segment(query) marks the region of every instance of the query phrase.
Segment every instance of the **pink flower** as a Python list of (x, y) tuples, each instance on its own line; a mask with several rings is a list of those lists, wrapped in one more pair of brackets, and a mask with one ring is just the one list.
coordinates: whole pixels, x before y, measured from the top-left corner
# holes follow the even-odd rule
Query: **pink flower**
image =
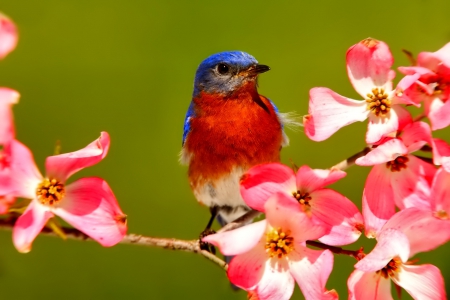
[[(397, 285), (404, 288), (414, 299), (434, 300), (439, 299), (446, 299), (446, 296), (443, 278), (438, 268), (429, 264), (416, 266), (407, 260), (419, 249), (413, 249), (417, 245), (422, 245), (428, 243), (427, 237), (426, 233), (435, 234), (428, 226), (428, 231), (422, 230), (425, 223), (421, 223), (422, 227), (413, 225), (414, 220), (410, 217), (416, 215), (419, 210), (413, 208), (410, 212), (406, 210), (399, 213), (403, 215), (396, 219), (396, 224), (400, 224), (407, 220), (408, 226), (402, 225), (398, 227), (408, 227), (409, 231), (409, 236), (415, 237), (415, 242), (422, 238), (422, 243), (410, 243), (408, 236), (400, 230), (389, 227), (383, 229), (377, 236), (378, 243), (372, 251), (355, 265), (356, 270), (351, 275), (348, 280), (349, 295), (349, 299), (354, 300), (358, 300), (373, 299), (377, 300), (392, 299), (391, 294), (391, 279)], [(414, 232), (414, 229), (419, 229), (419, 232)]]
[(425, 108), (425, 112), (431, 122), (433, 130), (441, 129), (450, 125), (450, 101), (448, 101), (450, 97), (450, 42), (434, 53), (430, 52), (421, 52), (418, 56), (417, 62), (418, 66), (410, 67), (400, 67), (399, 70), (403, 73), (409, 75), (405, 77), (420, 77), (414, 84), (404, 91), (412, 100), (418, 103), (424, 100)]
[(417, 80), (418, 76), (414, 77), (406, 77), (400, 81), (396, 88), (392, 89), (392, 80), (396, 74), (391, 69), (393, 62), (393, 57), (387, 45), (383, 42), (374, 39), (368, 38), (353, 46), (347, 52), (347, 69), (350, 81), (355, 89), (366, 101), (353, 100), (342, 96), (327, 88), (319, 87), (310, 90), (309, 113), (304, 119), (305, 132), (308, 137), (315, 141), (325, 140), (341, 128), (357, 121), (363, 121), (369, 118), (368, 128), (365, 141), (370, 144), (376, 143), (384, 136), (397, 131), (402, 125), (411, 121), (411, 117), (408, 111), (399, 104), (415, 104), (402, 92)]
[(355, 164), (363, 166), (373, 166), (366, 180), (363, 195), (363, 212), (366, 236), (373, 238), (376, 234), (386, 222), (390, 218), (394, 215), (396, 206), (402, 209), (410, 207), (416, 207), (424, 209), (430, 209), (430, 187), (436, 170), (434, 166), (410, 154), (411, 153), (420, 149), (423, 145), (432, 140), (427, 129), (428, 124), (421, 122), (417, 122), (406, 126), (399, 139), (389, 139), (364, 156), (357, 159)]
[[(7, 88), (0, 88), (0, 181), (5, 181), (10, 175), (11, 144), (15, 137), (14, 123), (13, 120), (12, 105), (17, 103), (20, 96), (18, 92)], [(15, 198), (10, 196), (6, 197), (0, 197), (0, 214), (4, 214), (8, 212), (9, 207), (15, 202)]]
[(75, 152), (47, 157), (46, 162), (46, 177), (42, 176), (35, 165), (32, 155), (29, 149), (18, 141), (12, 142), (11, 176), (9, 180), (0, 182), (0, 195), (32, 199), (26, 210), (18, 219), (13, 230), (13, 241), (16, 248), (21, 252), (30, 252), (32, 242), (42, 229), (50, 218), (57, 215), (73, 226), (86, 234), (104, 246), (112, 246), (119, 242), (124, 236), (127, 230), (126, 217), (121, 210), (113, 193), (106, 182), (100, 178), (92, 177), (80, 179), (70, 184), (66, 184), (67, 179), (77, 171), (97, 163), (105, 157), (109, 149), (110, 139), (106, 132), (102, 132), (100, 138), (96, 140), (84, 148)]
[(17, 44), (18, 38), (17, 30), (15, 25), (8, 17), (4, 15), (0, 11), (0, 59), (2, 59), (12, 51), (14, 50)]
[(326, 234), (318, 240), (322, 242), (331, 245), (343, 245), (352, 243), (358, 239), (364, 226), (362, 217), (355, 204), (342, 195), (333, 190), (324, 187), (331, 184), (344, 177), (347, 173), (337, 170), (328, 170), (312, 169), (307, 166), (300, 167), (296, 175), (288, 166), (277, 163), (271, 163), (269, 164), (264, 164), (253, 167), (243, 176), (240, 183), (241, 187), (241, 195), (248, 206), (259, 211), (265, 212), (265, 202), (277, 192), (281, 192), (287, 195), (288, 199), (299, 206), (309, 216), (316, 221), (322, 223), (326, 230)]
[(231, 282), (244, 290), (251, 291), (253, 295), (257, 295), (257, 299), (272, 299), (281, 300), (290, 298), (294, 288), (294, 280), (298, 283), (306, 299), (316, 300), (321, 299), (337, 299), (336, 291), (326, 291), (325, 285), (331, 271), (333, 262), (333, 254), (328, 250), (321, 251), (308, 249), (305, 245), (305, 241), (316, 239), (323, 235), (324, 231), (323, 227), (311, 221), (305, 214), (299, 206), (283, 193), (278, 193), (265, 203), (266, 219), (234, 230), (207, 236), (202, 240), (218, 246), (224, 255), (237, 255), (231, 260), (228, 270), (228, 276)]

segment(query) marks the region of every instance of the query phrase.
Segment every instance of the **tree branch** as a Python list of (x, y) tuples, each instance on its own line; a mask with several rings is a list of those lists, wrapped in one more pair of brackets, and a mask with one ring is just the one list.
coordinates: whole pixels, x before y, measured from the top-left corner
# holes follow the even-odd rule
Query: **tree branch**
[(372, 149), (369, 147), (365, 147), (363, 150), (346, 159), (331, 167), (331, 169), (335, 169), (343, 171), (350, 167), (354, 165), (355, 162), (358, 158), (363, 156), (370, 152)]
[[(163, 238), (151, 237), (135, 234), (127, 234), (119, 244), (133, 244), (151, 247), (158, 247), (173, 250), (178, 250), (196, 253), (201, 255), (213, 262), (226, 271), (228, 268), (228, 264), (224, 261), (210, 252), (200, 249), (198, 240), (183, 240), (171, 238)], [(62, 230), (68, 239), (93, 241), (90, 237), (75, 228), (61, 227)], [(8, 230), (12, 230), (14, 224), (17, 219), (16, 217), (9, 217), (4, 219), (0, 219), (0, 229)], [(60, 237), (48, 227), (44, 227), (40, 234), (45, 236)]]

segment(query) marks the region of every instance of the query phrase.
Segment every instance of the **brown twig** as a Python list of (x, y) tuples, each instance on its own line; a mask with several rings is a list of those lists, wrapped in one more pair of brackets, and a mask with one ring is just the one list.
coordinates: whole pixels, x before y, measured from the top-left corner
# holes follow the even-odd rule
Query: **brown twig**
[(331, 167), (331, 169), (335, 169), (340, 170), (342, 171), (347, 169), (353, 165), (358, 158), (363, 156), (370, 152), (372, 149), (369, 147), (365, 147), (363, 150), (346, 159)]
[[(151, 247), (158, 247), (173, 250), (178, 250), (196, 253), (201, 255), (213, 262), (226, 271), (228, 268), (228, 264), (224, 261), (210, 252), (200, 249), (198, 240), (183, 240), (171, 238), (165, 238), (151, 237), (135, 234), (127, 234), (119, 244), (133, 244)], [(83, 233), (75, 228), (61, 227), (62, 230), (68, 239), (94, 241)], [(9, 217), (4, 219), (0, 219), (0, 229), (12, 230), (17, 217)], [(45, 226), (40, 235), (58, 237), (58, 235)]]
[(340, 254), (347, 255), (353, 257), (359, 261), (360, 260), (365, 256), (362, 246), (359, 250), (347, 250), (340, 247), (332, 246), (328, 245), (315, 241), (306, 241), (306, 245), (307, 244), (314, 247), (322, 249), (327, 249), (336, 254)]

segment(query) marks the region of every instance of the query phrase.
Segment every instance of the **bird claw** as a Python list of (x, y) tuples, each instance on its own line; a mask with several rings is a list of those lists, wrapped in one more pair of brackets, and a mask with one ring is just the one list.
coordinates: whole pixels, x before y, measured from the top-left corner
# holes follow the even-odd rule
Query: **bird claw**
[(209, 235), (217, 233), (212, 229), (208, 228), (202, 232), (200, 233), (199, 240), (199, 245), (201, 250), (205, 250), (215, 255), (216, 254), (216, 250), (214, 246), (211, 244), (207, 242), (202, 241), (203, 238)]

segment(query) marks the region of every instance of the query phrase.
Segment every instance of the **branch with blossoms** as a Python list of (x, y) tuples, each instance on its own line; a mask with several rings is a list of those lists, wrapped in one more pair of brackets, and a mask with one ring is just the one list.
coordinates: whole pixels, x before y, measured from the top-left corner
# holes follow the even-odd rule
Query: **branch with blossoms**
[[(306, 299), (338, 299), (336, 291), (326, 289), (326, 282), (333, 268), (334, 254), (349, 255), (356, 259), (355, 269), (347, 279), (349, 299), (390, 299), (390, 282), (404, 289), (415, 299), (446, 299), (444, 280), (438, 267), (429, 264), (415, 265), (411, 259), (415, 254), (432, 250), (450, 240), (450, 200), (448, 191), (450, 179), (450, 147), (445, 140), (433, 138), (433, 131), (450, 126), (450, 42), (436, 52), (421, 52), (417, 58), (407, 51), (412, 66), (398, 68), (404, 76), (394, 88), (393, 56), (384, 42), (369, 38), (350, 47), (346, 55), (347, 71), (351, 83), (363, 100), (350, 99), (322, 86), (310, 89), (309, 112), (304, 118), (305, 133), (312, 141), (323, 141), (343, 127), (358, 121), (369, 120), (364, 142), (368, 145), (360, 152), (328, 169), (314, 169), (305, 165), (294, 170), (280, 163), (271, 163), (253, 166), (240, 179), (240, 194), (251, 211), (218, 231), (201, 239), (185, 240), (152, 237), (127, 233), (127, 219), (107, 182), (99, 177), (81, 178), (68, 185), (66, 180), (75, 173), (104, 159), (110, 147), (110, 135), (103, 131), (98, 139), (78, 151), (50, 156), (45, 160), (45, 176), (38, 171), (31, 151), (15, 137), (12, 108), (19, 101), (19, 93), (9, 88), (0, 88), (0, 215), (0, 229), (12, 229), (13, 243), (19, 252), (30, 252), (33, 241), (39, 234), (80, 240), (93, 240), (108, 248), (120, 243), (187, 251), (202, 255), (225, 270), (231, 283), (248, 292), (251, 299), (290, 299), (296, 281)], [(362, 196), (362, 214), (351, 200), (327, 186), (345, 178), (344, 170), (353, 165), (371, 167)], [(13, 22), (0, 13), (0, 59), (5, 58), (17, 45), (17, 31)], [(376, 238), (377, 245), (367, 254), (362, 249), (352, 250), (341, 248), (358, 240), (363, 231), (367, 238)], [(201, 243), (209, 243), (219, 248), (224, 256), (233, 256), (229, 264), (211, 252), (202, 249)], [(412, 116), (407, 106), (424, 107), (420, 115)], [(61, 226), (55, 216), (66, 221), (71, 227)], [(262, 213), (266, 219), (251, 222)]]

